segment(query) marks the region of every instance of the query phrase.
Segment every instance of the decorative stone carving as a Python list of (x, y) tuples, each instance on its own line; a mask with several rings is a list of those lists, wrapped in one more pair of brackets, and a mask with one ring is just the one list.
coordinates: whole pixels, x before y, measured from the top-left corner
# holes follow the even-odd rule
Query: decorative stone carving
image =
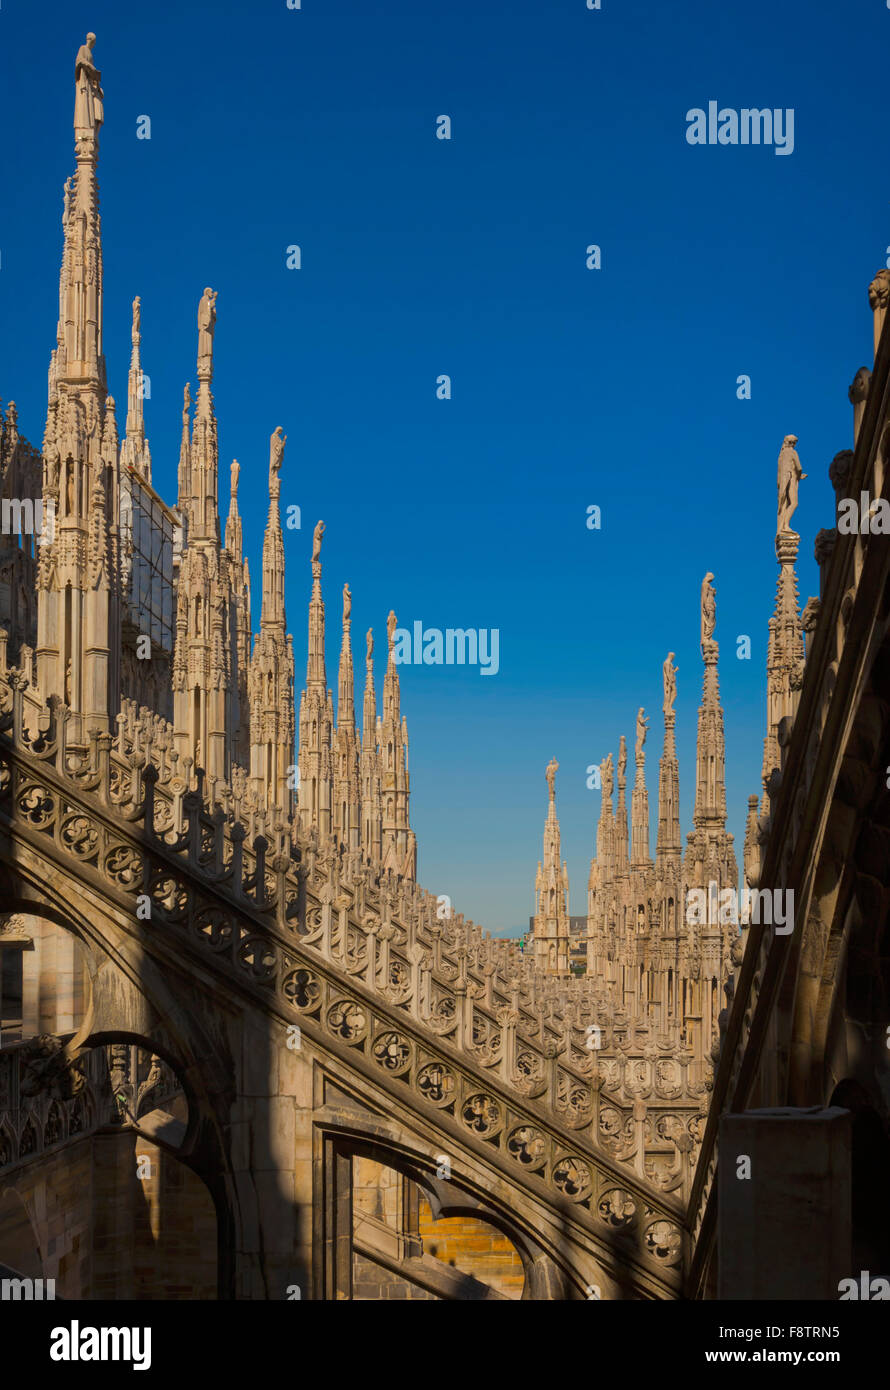
[(71, 1061), (61, 1040), (53, 1035), (39, 1035), (20, 1051), (20, 1092), (23, 1097), (30, 1098), (42, 1095), (62, 1100), (71, 1099), (81, 1091), (85, 1084), (85, 1078), (77, 1066)]

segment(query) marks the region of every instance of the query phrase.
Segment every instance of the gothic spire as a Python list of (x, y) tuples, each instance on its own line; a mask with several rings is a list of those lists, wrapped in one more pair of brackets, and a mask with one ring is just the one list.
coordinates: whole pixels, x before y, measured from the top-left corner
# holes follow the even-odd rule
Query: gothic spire
[(198, 313), (199, 344), (198, 348), (197, 373), (199, 382), (190, 453), (190, 470), (189, 543), (210, 543), (218, 546), (220, 539), (218, 504), (218, 435), (211, 388), (213, 372), (213, 342), (216, 318), (216, 292), (206, 287), (199, 304)]
[(279, 510), (280, 484), (279, 474), (286, 440), (279, 425), (273, 433), (270, 440), (269, 492), (270, 500), (263, 550), (261, 627), (272, 630), (283, 640), (286, 624), (284, 589), (284, 543)]
[(343, 590), (343, 625), (338, 687), (337, 724), (335, 735), (334, 784), (334, 829), (340, 842), (352, 849), (359, 847), (362, 831), (362, 793), (361, 750), (355, 722), (354, 678), (351, 642), (351, 594), (347, 583)]
[(313, 538), (312, 565), (313, 582), (309, 610), (308, 654), (306, 683), (308, 688), (314, 689), (323, 695), (326, 690), (325, 643), (325, 625), (324, 606), (321, 587), (321, 547), (325, 524), (320, 520), (316, 525)]
[(93, 729), (106, 730), (121, 691), (116, 666), (120, 653), (119, 450), (112, 403), (107, 396), (102, 340), (102, 257), (97, 172), (99, 133), (104, 117), (100, 74), (93, 62), (95, 35), (89, 34), (76, 56), (74, 121), (76, 172), (65, 184), (63, 217), (64, 245), (59, 285), (59, 320), (49, 373), (49, 397), (44, 443), (44, 496), (59, 500), (59, 519), (54, 539), (42, 550), (38, 578), (37, 678), (44, 696), (58, 695), (74, 713), (68, 736), (73, 744)]
[(679, 769), (675, 739), (675, 713), (673, 706), (676, 695), (676, 682), (677, 668), (673, 666), (674, 652), (669, 652), (663, 666), (664, 699), (663, 703), (664, 731), (663, 751), (659, 768), (658, 825), (656, 856), (658, 869), (662, 870), (666, 860), (671, 859), (678, 863), (682, 852), (682, 844), (679, 809)]
[[(279, 514), (280, 472), (286, 440), (279, 425), (270, 437), (269, 493), (270, 503), (263, 552), (261, 623), (250, 662), (249, 685), (251, 773), (254, 790), (260, 802), (269, 802), (289, 811), (292, 804), (292, 781), (290, 776), (293, 760), (294, 714), (294, 673), (292, 644), (285, 631), (284, 580), (284, 546)], [(233, 464), (233, 489), (237, 487), (237, 473)]]
[(543, 859), (538, 865), (535, 887), (536, 905), (533, 929), (535, 960), (541, 970), (552, 974), (567, 975), (569, 971), (569, 934), (568, 895), (569, 887), (567, 867), (561, 860), (560, 829), (555, 806), (555, 778), (559, 763), (552, 758), (546, 770), (549, 798), (543, 843)]
[(701, 592), (701, 646), (704, 668), (702, 704), (699, 708), (694, 823), (695, 828), (725, 828), (726, 812), (725, 773), (725, 746), (722, 708), (720, 704), (718, 674), (719, 645), (713, 637), (716, 608), (712, 573), (708, 572), (703, 580)]
[(373, 629), (369, 628), (366, 635), (366, 672), (363, 709), (363, 722), (360, 755), (362, 809), (361, 816), (361, 837), (363, 848), (375, 860), (380, 860), (382, 848), (382, 821), (380, 761), (377, 737), (378, 724), (373, 665), (374, 640)]
[(151, 483), (151, 460), (148, 442), (145, 435), (144, 410), (144, 378), (141, 359), (141, 302), (138, 296), (133, 301), (132, 311), (131, 360), (128, 378), (128, 400), (125, 433), (125, 437), (121, 447), (121, 464), (143, 477), (147, 482)]
[(387, 621), (388, 645), (388, 656), (384, 679), (383, 702), (383, 719), (398, 726), (400, 715), (400, 687), (398, 674), (394, 657), (394, 635), (397, 624), (396, 614), (390, 610)]
[(187, 520), (191, 499), (190, 435), (190, 408), (191, 404), (190, 383), (185, 383), (182, 416), (182, 428), (178, 472), (178, 508), (184, 522)]
[(75, 106), (74, 117), (76, 173), (66, 182), (63, 213), (64, 247), (60, 286), (60, 306), (57, 342), (50, 373), (51, 399), (59, 382), (65, 381), (104, 400), (106, 389), (105, 363), (102, 351), (102, 303), (103, 273), (97, 173), (99, 134), (104, 119), (101, 75), (93, 62), (94, 34), (89, 33), (75, 60)]
[(631, 820), (631, 862), (634, 867), (649, 864), (649, 812), (648, 793), (645, 782), (645, 756), (644, 747), (647, 731), (647, 722), (642, 708), (638, 711), (635, 751), (635, 781), (632, 793)]
[(343, 591), (343, 623), (338, 687), (337, 728), (355, 728), (354, 674), (351, 641), (351, 594), (347, 583)]
[(299, 726), (299, 802), (302, 821), (305, 831), (315, 827), (321, 843), (326, 843), (334, 830), (333, 809), (333, 708), (331, 695), (326, 686), (324, 606), (321, 589), (321, 547), (325, 522), (318, 521), (313, 536), (312, 564), (313, 584), (309, 612), (308, 654), (306, 684), (301, 696)]
[(626, 876), (628, 868), (628, 826), (626, 800), (626, 776), (627, 752), (625, 735), (620, 736), (617, 770), (618, 796), (615, 823), (615, 871), (618, 876)]
[(388, 658), (384, 681), (382, 719), (377, 727), (380, 756), (382, 808), (382, 845), (384, 866), (411, 879), (416, 875), (416, 848), (414, 835), (409, 826), (409, 789), (407, 724), (400, 710), (400, 687), (395, 658), (396, 615), (392, 610), (387, 618)]
[(362, 742), (364, 748), (373, 747), (375, 738), (377, 721), (376, 704), (376, 696), (374, 680), (373, 659), (374, 646), (373, 629), (369, 628), (366, 635), (366, 674), (364, 694)]
[(243, 556), (243, 528), (238, 506), (238, 489), (240, 473), (240, 466), (237, 459), (233, 459), (230, 469), (230, 504), (225, 529), (225, 547), (237, 564), (241, 565)]
[(764, 792), (762, 812), (768, 816), (770, 803), (769, 784), (773, 770), (780, 768), (779, 726), (784, 717), (793, 718), (797, 708), (804, 661), (804, 644), (795, 565), (801, 536), (790, 528), (791, 515), (796, 507), (799, 480), (804, 476), (796, 450), (797, 436), (786, 435), (779, 455), (777, 527), (775, 553), (780, 566), (777, 584), (774, 612), (770, 620), (767, 656), (767, 726), (762, 773)]

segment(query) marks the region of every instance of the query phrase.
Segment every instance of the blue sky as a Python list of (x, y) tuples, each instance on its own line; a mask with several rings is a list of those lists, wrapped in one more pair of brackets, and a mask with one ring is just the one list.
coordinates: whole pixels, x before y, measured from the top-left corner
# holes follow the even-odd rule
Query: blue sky
[[(880, 3), (633, 4), (612, 0), (589, 12), (583, 0), (324, 3), (289, 11), (284, 0), (189, 6), (7, 2), (0, 13), (5, 196), (0, 207), (0, 396), (17, 401), (22, 432), (40, 443), (56, 320), (62, 183), (73, 169), (73, 56), (91, 28), (106, 95), (100, 166), (105, 264), (105, 353), (123, 425), (131, 297), (141, 294), (144, 364), (152, 385), (146, 414), (157, 488), (174, 499), (183, 382), (195, 382), (196, 308), (204, 285), (218, 289), (215, 381), (225, 516), (229, 460), (238, 457), (256, 626), (270, 431), (280, 423), (288, 436), (281, 500), (301, 506), (303, 530), (286, 532), (288, 619), (303, 680), (312, 525), (323, 516), (329, 683), (336, 689), (341, 587), (350, 581), (359, 669), (365, 628), (373, 623), (382, 654), (389, 608), (404, 626), (499, 628), (500, 672), (487, 678), (471, 667), (401, 667), (421, 882), (493, 931), (527, 924), (546, 810), (545, 763), (558, 757), (557, 800), (574, 912), (583, 912), (600, 795), (586, 788), (586, 768), (632, 735), (639, 704), (651, 714), (647, 769), (654, 823), (661, 737), (661, 661), (676, 652), (683, 831), (691, 829), (696, 716), (701, 687), (698, 603), (703, 572), (715, 572), (721, 685), (726, 717), (729, 823), (741, 848), (747, 794), (759, 790), (765, 713), (765, 644), (778, 571), (774, 556), (776, 458), (784, 434), (794, 432), (805, 471), (799, 511), (801, 602), (818, 589), (812, 538), (834, 515), (827, 465), (852, 439), (847, 384), (872, 355), (867, 283), (888, 260), (887, 92), (878, 75), (890, 33), (890, 9)], [(685, 139), (687, 110), (720, 106), (795, 109), (795, 151), (781, 158), (769, 147), (691, 147)], [(735, 659), (737, 635), (751, 635), (752, 660)], [(585, 249), (602, 246), (602, 270), (586, 269)], [(452, 400), (435, 398), (439, 374), (452, 377)], [(438, 115), (452, 117), (452, 140), (436, 139)], [(286, 269), (288, 245), (302, 247), (302, 270)], [(751, 376), (752, 400), (737, 400), (736, 378)], [(602, 530), (586, 529), (589, 505), (602, 507)], [(135, 138), (140, 115), (151, 116), (151, 140)]]

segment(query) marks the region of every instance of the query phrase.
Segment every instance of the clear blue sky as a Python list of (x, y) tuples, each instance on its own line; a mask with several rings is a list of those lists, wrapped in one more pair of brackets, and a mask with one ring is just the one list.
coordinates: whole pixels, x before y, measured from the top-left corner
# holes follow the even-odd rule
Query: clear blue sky
[[(146, 413), (157, 487), (174, 500), (183, 382), (195, 381), (196, 307), (204, 285), (218, 289), (215, 384), (225, 516), (229, 459), (238, 456), (256, 626), (270, 431), (280, 422), (288, 436), (281, 500), (301, 506), (304, 529), (286, 533), (288, 616), (302, 682), (312, 525), (323, 516), (329, 683), (335, 688), (341, 587), (350, 581), (360, 670), (364, 629), (373, 622), (381, 653), (390, 606), (404, 625), (499, 628), (500, 673), (487, 679), (471, 667), (401, 667), (421, 882), (493, 931), (527, 924), (546, 810), (545, 763), (559, 758), (558, 803), (575, 913), (583, 911), (600, 794), (586, 789), (585, 770), (632, 732), (640, 703), (651, 713), (647, 771), (654, 820), (661, 735), (661, 661), (676, 651), (683, 832), (691, 829), (696, 713), (701, 690), (698, 603), (703, 572), (715, 571), (731, 827), (741, 848), (747, 794), (759, 790), (765, 711), (765, 645), (777, 571), (774, 555), (776, 457), (784, 434), (795, 432), (806, 472), (799, 509), (801, 602), (818, 588), (812, 537), (834, 517), (827, 465), (852, 440), (847, 385), (872, 352), (867, 284), (889, 255), (888, 91), (881, 75), (890, 35), (890, 12), (883, 3), (649, 3), (515, 0), (411, 0), (230, 3), (124, 5), (118, 0), (5, 0), (0, 16), (5, 193), (0, 208), (0, 396), (17, 400), (23, 432), (40, 444), (56, 319), (62, 185), (73, 166), (73, 60), (90, 28), (106, 94), (100, 165), (105, 262), (105, 345), (110, 387), (124, 419), (131, 297), (141, 294), (144, 360), (153, 391)], [(795, 151), (686, 144), (686, 110), (708, 104), (795, 109)], [(752, 661), (735, 659), (737, 634), (752, 636)], [(451, 142), (434, 138), (438, 114), (453, 119)], [(585, 247), (602, 246), (602, 270), (586, 270)], [(436, 400), (438, 374), (452, 376), (453, 399)], [(286, 270), (286, 247), (301, 245), (303, 269)], [(738, 374), (751, 375), (752, 400), (736, 399)], [(586, 529), (586, 508), (602, 507), (602, 530)], [(138, 116), (151, 116), (151, 141), (136, 139)]]

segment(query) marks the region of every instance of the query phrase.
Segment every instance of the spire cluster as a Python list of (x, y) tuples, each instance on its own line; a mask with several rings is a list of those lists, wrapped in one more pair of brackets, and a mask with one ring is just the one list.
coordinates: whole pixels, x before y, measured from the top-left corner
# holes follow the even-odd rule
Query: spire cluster
[(145, 421), (141, 299), (133, 301), (125, 438), (120, 446), (102, 351), (102, 254), (96, 171), (104, 102), (90, 34), (76, 57), (75, 129), (76, 173), (65, 185), (59, 323), (50, 367), (42, 494), (57, 505), (58, 531), (38, 561), (37, 678), (44, 695), (57, 695), (73, 711), (72, 738), (85, 742), (93, 732), (111, 731), (122, 707), (143, 706), (168, 723), (170, 741), (188, 778), (202, 770), (210, 787), (227, 785), (287, 821), (293, 814), (319, 841), (365, 852), (399, 874), (414, 878), (417, 850), (408, 817), (407, 735), (390, 641), (382, 717), (377, 717), (370, 657), (362, 734), (356, 728), (350, 627), (351, 595), (345, 590), (337, 725), (326, 680), (320, 550), (324, 524), (317, 525), (313, 544), (307, 676), (299, 711), (300, 746), (297, 755), (293, 640), (286, 630), (284, 541), (279, 504), (286, 437), (279, 426), (270, 437), (269, 506), (263, 546), (260, 629), (252, 640), (249, 575), (238, 503), (240, 464), (231, 461), (229, 509), (223, 536), (220, 525), (218, 424), (212, 390), (218, 294), (205, 287), (197, 311), (196, 396), (185, 386), (175, 509), (154, 492)]

